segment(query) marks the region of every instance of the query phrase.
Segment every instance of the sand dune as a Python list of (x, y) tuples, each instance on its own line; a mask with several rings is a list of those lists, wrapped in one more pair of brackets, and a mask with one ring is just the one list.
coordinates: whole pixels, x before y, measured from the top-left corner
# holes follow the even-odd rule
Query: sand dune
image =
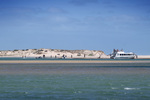
[(52, 49), (27, 49), (25, 50), (21, 50), (5, 51), (0, 51), (0, 57), (38, 57), (53, 58), (63, 58), (61, 57), (70, 58), (108, 58), (110, 57), (105, 54), (104, 53), (103, 51), (89, 50), (68, 50)]

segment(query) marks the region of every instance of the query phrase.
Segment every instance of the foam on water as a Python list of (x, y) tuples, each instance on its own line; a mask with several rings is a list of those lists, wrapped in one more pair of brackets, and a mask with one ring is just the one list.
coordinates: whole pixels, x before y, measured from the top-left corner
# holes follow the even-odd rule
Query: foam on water
[(139, 90), (141, 88), (133, 88), (125, 87), (124, 90)]

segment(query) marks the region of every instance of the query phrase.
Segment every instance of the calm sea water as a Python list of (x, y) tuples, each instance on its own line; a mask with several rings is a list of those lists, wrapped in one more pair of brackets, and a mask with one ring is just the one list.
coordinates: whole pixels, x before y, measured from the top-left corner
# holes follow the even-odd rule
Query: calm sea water
[(106, 67), (101, 66), (97, 66), (91, 65), (89, 66), (85, 64), (84, 65), (80, 64), (0, 64), (0, 99), (3, 100), (150, 100), (150, 66), (145, 67), (143, 66), (134, 67), (132, 66), (124, 67), (126, 66), (121, 66), (117, 67), (113, 66), (104, 66)]

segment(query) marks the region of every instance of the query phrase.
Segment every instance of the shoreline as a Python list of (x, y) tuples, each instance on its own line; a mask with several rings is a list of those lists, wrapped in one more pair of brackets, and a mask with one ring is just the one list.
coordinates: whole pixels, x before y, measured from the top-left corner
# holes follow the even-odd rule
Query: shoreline
[[(53, 59), (63, 59), (63, 57), (59, 56), (61, 57), (49, 57), (37, 56), (29, 56), (31, 57), (25, 56), (0, 56), (0, 58), (28, 58), (26, 59), (33, 58), (38, 59), (40, 57), (40, 58)], [(92, 57), (93, 56), (89, 57), (91, 56), (86, 57), (88, 56), (84, 57), (72, 57), (74, 58), (68, 57), (64, 57), (67, 59), (111, 59), (110, 56), (106, 55), (108, 56), (102, 57), (97, 57), (94, 56)], [(137, 55), (137, 58), (134, 59), (150, 59), (150, 55)]]
[(150, 60), (127, 60), (129, 61), (125, 60), (112, 60), (114, 61), (110, 60), (0, 60), (0, 64), (47, 64), (51, 65), (53, 64), (62, 66), (63, 64), (63, 66), (67, 65), (71, 65), (75, 66), (79, 65), (94, 66), (150, 66)]

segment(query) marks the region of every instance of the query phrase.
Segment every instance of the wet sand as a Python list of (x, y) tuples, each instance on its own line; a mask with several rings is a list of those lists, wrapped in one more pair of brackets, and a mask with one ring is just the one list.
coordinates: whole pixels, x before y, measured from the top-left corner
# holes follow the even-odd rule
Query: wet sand
[(58, 64), (58, 65), (62, 64), (60, 65), (65, 64), (70, 64), (79, 65), (83, 65), (85, 64), (86, 66), (90, 66), (94, 65), (99, 66), (150, 66), (150, 60), (2, 60), (1, 59), (0, 64)]

